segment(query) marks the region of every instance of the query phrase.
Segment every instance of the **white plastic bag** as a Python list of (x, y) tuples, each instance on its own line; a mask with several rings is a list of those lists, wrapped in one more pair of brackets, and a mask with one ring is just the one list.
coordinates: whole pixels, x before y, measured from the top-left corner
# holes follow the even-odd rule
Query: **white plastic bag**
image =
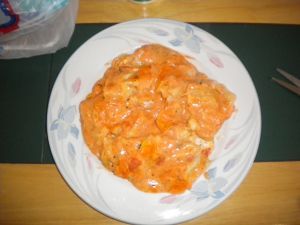
[(59, 49), (67, 46), (74, 30), (78, 7), (78, 0), (0, 0), (0, 59), (20, 58), (56, 52)]

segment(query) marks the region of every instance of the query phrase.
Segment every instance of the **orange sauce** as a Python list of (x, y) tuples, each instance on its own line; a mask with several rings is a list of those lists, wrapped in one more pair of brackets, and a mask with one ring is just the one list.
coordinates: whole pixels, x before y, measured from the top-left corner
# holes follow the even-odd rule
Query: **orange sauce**
[(195, 180), (203, 173), (209, 162), (209, 156), (213, 149), (213, 143), (214, 137), (222, 125), (233, 113), (235, 96), (222, 85), (202, 74), (182, 55), (172, 50), (157, 44), (144, 45), (131, 54), (122, 55), (113, 60), (112, 64), (105, 73), (103, 78), (95, 84), (92, 91), (80, 105), (81, 121), (84, 139), (89, 148), (102, 162), (104, 166), (118, 176), (127, 179), (140, 190), (147, 192), (167, 192), (175, 194), (181, 193), (190, 188)]

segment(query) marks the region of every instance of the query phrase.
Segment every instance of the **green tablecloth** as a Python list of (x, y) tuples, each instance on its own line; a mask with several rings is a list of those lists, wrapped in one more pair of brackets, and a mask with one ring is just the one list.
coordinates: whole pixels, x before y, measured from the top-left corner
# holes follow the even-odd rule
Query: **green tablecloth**
[[(270, 80), (272, 76), (283, 79), (275, 70), (278, 66), (300, 77), (300, 26), (284, 25), (201, 24), (194, 24), (211, 33), (224, 42), (228, 47), (232, 49), (244, 64), (252, 77), (259, 96), (262, 112), (262, 135), (256, 161), (273, 161), (300, 160), (300, 97), (287, 91)], [(53, 163), (46, 132), (46, 118), (48, 101), (54, 81), (63, 65), (73, 52), (85, 41), (94, 34), (112, 25), (113, 24), (97, 24), (93, 25), (77, 25), (71, 41), (68, 47), (53, 54), (24, 59), (12, 60), (0, 60), (0, 97), (1, 101), (0, 120), (1, 127), (0, 132), (0, 162), (23, 163)]]

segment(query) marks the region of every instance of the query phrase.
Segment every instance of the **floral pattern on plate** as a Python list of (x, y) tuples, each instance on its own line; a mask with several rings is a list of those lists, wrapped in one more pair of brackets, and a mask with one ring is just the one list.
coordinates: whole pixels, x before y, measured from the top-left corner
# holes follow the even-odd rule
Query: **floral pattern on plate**
[[(176, 27), (173, 31), (175, 38), (168, 41), (175, 47), (180, 46), (184, 46), (194, 53), (200, 53), (201, 47), (202, 46), (206, 49), (207, 53), (207, 56), (212, 64), (219, 68), (223, 68), (225, 66), (224, 65), (222, 61), (217, 55), (212, 52), (214, 51), (207, 46), (206, 46), (204, 42), (199, 36), (195, 35), (194, 30), (192, 26), (187, 24), (184, 28), (182, 28)], [(158, 28), (152, 27), (147, 27), (148, 31), (160, 36), (170, 36), (168, 32), (164, 30)]]
[[(216, 38), (203, 30), (188, 24), (175, 21), (158, 19), (143, 19), (117, 24), (95, 35), (82, 45), (71, 57), (66, 63), (59, 75), (52, 90), (48, 108), (48, 119), (47, 124), (49, 141), (52, 153), (58, 168), (64, 178), (71, 188), (86, 202), (94, 208), (108, 216), (128, 223), (141, 224), (170, 224), (183, 222), (204, 214), (221, 203), (235, 191), (248, 172), (254, 160), (260, 139), (261, 119), (259, 102), (254, 86), (248, 73), (240, 61), (229, 48)], [(226, 122), (218, 134), (215, 141), (215, 148), (210, 158), (212, 162), (205, 174), (199, 177), (191, 189), (180, 195), (171, 195), (166, 193), (154, 194), (144, 193), (136, 189), (131, 183), (114, 175), (103, 167), (100, 161), (89, 150), (84, 142), (81, 131), (79, 105), (91, 90), (95, 82), (100, 79), (112, 59), (125, 52), (131, 52), (142, 45), (149, 43), (159, 43), (186, 55), (195, 66), (212, 78), (226, 85), (237, 97), (235, 114), (230, 120)]]

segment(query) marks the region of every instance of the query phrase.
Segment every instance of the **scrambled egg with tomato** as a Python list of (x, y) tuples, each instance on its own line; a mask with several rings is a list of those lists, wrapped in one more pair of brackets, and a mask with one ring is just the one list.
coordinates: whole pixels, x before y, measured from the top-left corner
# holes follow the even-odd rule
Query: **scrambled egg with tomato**
[(103, 78), (95, 84), (92, 91), (80, 105), (81, 122), (84, 139), (89, 148), (102, 162), (104, 166), (118, 176), (127, 179), (140, 190), (147, 192), (167, 192), (175, 194), (181, 193), (190, 188), (195, 180), (203, 173), (209, 162), (209, 156), (213, 149), (214, 137), (222, 125), (233, 113), (235, 96), (221, 84), (208, 78), (205, 74), (200, 73), (185, 57), (177, 52), (157, 44), (149, 44), (141, 47), (131, 54), (121, 55), (115, 59), (105, 73)]

